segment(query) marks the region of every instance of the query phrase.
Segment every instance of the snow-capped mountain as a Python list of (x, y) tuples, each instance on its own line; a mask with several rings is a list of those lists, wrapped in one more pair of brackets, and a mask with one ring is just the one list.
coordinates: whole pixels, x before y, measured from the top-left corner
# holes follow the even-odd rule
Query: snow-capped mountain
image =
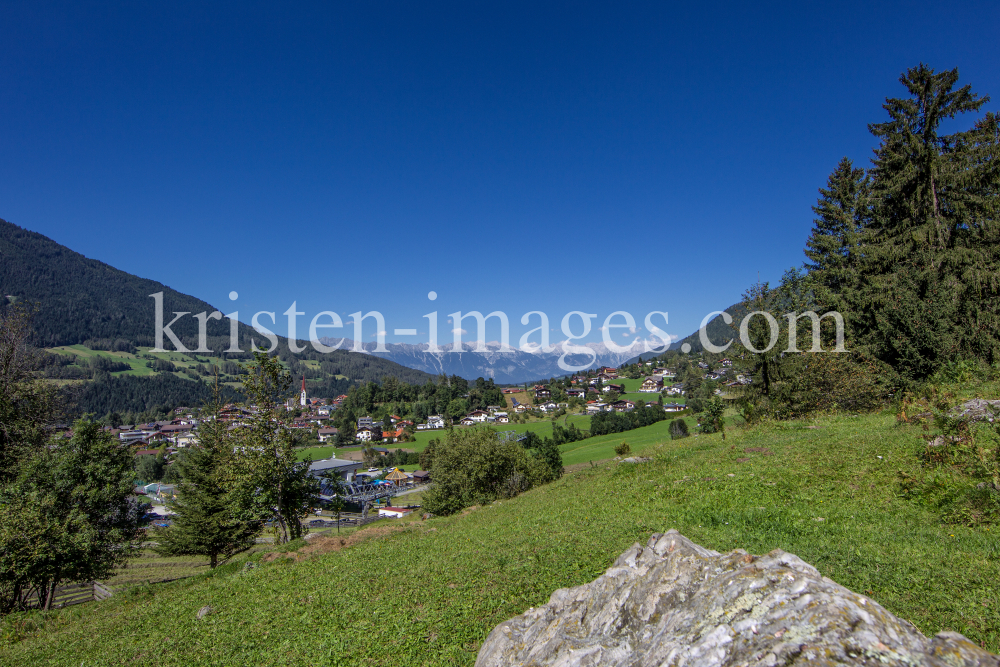
[[(512, 347), (504, 352), (498, 342), (486, 343), (486, 351), (475, 351), (476, 343), (464, 343), (461, 351), (451, 351), (453, 344), (440, 345), (440, 352), (429, 352), (427, 343), (417, 345), (400, 343), (385, 344), (386, 352), (375, 352), (376, 342), (362, 343), (363, 352), (387, 359), (408, 367), (434, 374), (456, 375), (471, 380), (479, 377), (493, 378), (496, 383), (513, 384), (562, 376), (578, 371), (603, 366), (617, 367), (645, 351), (642, 341), (636, 341), (624, 352), (611, 351), (602, 342), (579, 344), (563, 342), (553, 344), (551, 351), (523, 350)], [(319, 341), (326, 345), (334, 346), (340, 343), (340, 349), (352, 350), (354, 346), (353, 340), (324, 338)], [(560, 357), (569, 369), (559, 366)]]

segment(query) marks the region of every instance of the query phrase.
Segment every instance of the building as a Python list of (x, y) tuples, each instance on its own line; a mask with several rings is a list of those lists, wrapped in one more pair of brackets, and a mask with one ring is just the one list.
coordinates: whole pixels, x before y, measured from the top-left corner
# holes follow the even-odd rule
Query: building
[(302, 378), (300, 398), (299, 402), (300, 406), (304, 407), (308, 404), (306, 388), (304, 374)]
[(434, 429), (438, 429), (445, 428), (445, 417), (438, 415), (428, 417), (427, 422), (427, 427)]
[(618, 400), (611, 404), (611, 409), (618, 412), (632, 411), (635, 407), (634, 401), (626, 400)]
[(402, 518), (410, 514), (414, 510), (398, 507), (381, 507), (378, 511), (378, 517), (398, 518)]
[(330, 476), (332, 474), (336, 474), (348, 482), (354, 481), (358, 471), (364, 464), (360, 462), (332, 458), (323, 460), (317, 461), (311, 463), (309, 469), (310, 474), (318, 478)]
[(536, 385), (534, 388), (534, 393), (536, 400), (543, 399), (547, 399), (551, 397), (551, 391), (546, 387), (542, 385)]
[(489, 416), (487, 412), (482, 410), (476, 410), (469, 413), (466, 416), (474, 421), (481, 423), (486, 421), (488, 416)]
[(320, 428), (318, 431), (318, 438), (321, 443), (324, 443), (331, 439), (335, 439), (338, 434), (338, 429), (330, 427), (332, 428)]
[(573, 398), (584, 398), (586, 394), (586, 390), (582, 388), (570, 388), (566, 390), (566, 396)]
[(372, 440), (374, 431), (371, 427), (365, 427), (357, 430), (356, 435), (357, 439), (363, 442), (369, 442)]
[(650, 376), (645, 378), (639, 390), (640, 392), (653, 393), (660, 392), (663, 388), (663, 377)]
[(122, 431), (118, 433), (119, 439), (126, 444), (130, 444), (141, 441), (149, 441), (155, 433), (155, 431), (149, 430), (133, 430), (131, 431)]

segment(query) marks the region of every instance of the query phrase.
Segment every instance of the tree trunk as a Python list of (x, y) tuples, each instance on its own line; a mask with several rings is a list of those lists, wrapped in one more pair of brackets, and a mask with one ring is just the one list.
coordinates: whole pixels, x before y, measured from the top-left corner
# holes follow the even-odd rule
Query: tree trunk
[(54, 596), (54, 592), (58, 579), (56, 576), (49, 584), (46, 599), (43, 609), (47, 611), (51, 609), (51, 603)]
[(214, 552), (210, 556), (210, 569), (215, 569), (218, 564), (218, 554)]

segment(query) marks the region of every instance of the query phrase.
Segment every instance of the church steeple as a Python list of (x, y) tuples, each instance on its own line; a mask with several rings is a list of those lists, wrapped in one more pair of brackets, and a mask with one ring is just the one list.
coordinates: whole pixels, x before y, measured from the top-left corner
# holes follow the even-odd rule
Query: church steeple
[(307, 405), (307, 397), (305, 381), (304, 374), (302, 377), (302, 381), (300, 399), (300, 405), (304, 407)]

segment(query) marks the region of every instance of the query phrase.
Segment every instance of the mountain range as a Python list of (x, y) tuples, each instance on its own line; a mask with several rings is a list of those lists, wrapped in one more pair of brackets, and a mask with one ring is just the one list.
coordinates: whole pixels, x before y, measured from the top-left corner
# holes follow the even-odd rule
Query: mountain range
[[(637, 357), (637, 352), (644, 350), (640, 341), (624, 352), (611, 351), (602, 343), (577, 344), (573, 347), (587, 347), (592, 353), (569, 353), (563, 360), (570, 370), (560, 367), (559, 362), (565, 351), (565, 343), (555, 343), (550, 352), (521, 350), (513, 347), (503, 352), (499, 343), (486, 343), (486, 351), (475, 351), (475, 343), (465, 343), (460, 351), (453, 351), (450, 343), (441, 347), (439, 352), (428, 352), (428, 344), (385, 344), (386, 352), (375, 352), (376, 342), (362, 344), (365, 353), (432, 374), (457, 375), (468, 379), (491, 378), (498, 384), (517, 384), (567, 375), (577, 366), (577, 370), (603, 366), (617, 367)], [(354, 347), (351, 339), (325, 338), (319, 341), (329, 346)], [(663, 353), (649, 352), (646, 358)]]

